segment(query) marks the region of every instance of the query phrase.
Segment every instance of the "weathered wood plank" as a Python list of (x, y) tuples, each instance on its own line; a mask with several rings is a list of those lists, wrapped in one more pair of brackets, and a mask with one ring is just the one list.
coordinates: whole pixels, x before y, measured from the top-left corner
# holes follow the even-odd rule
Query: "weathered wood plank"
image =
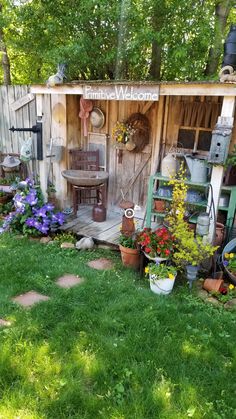
[(27, 94), (23, 96), (19, 99), (10, 104), (10, 108), (14, 111), (15, 111), (21, 108), (26, 105), (30, 102), (34, 100), (35, 99), (35, 95), (32, 93), (27, 93)]

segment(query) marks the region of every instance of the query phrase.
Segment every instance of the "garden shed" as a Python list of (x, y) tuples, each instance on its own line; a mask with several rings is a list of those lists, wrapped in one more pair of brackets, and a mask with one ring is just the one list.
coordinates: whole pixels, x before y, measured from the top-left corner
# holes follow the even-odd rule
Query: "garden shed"
[[(30, 95), (35, 95), (37, 121), (42, 122), (42, 155), (38, 161), (41, 185), (44, 191), (47, 191), (50, 139), (52, 146), (57, 144), (63, 152), (59, 160), (52, 159), (53, 175), (57, 196), (61, 207), (72, 201), (71, 187), (60, 173), (70, 167), (70, 151), (74, 149), (92, 150), (97, 147), (100, 151), (100, 169), (108, 172), (109, 176), (108, 180), (107, 205), (109, 209), (117, 209), (122, 196), (138, 205), (145, 211), (147, 202), (148, 184), (150, 175), (160, 170), (161, 161), (171, 147), (189, 153), (193, 152), (202, 155), (208, 155), (212, 141), (212, 134), (218, 121), (221, 127), (226, 127), (231, 151), (236, 141), (235, 107), (236, 87), (235, 83), (205, 82), (188, 82), (184, 83), (170, 82), (161, 83), (147, 82), (117, 82), (82, 81), (48, 87), (44, 85), (35, 85), (30, 88)], [(114, 128), (118, 122), (132, 122), (132, 117), (137, 120), (144, 118), (148, 125), (148, 136), (144, 135), (145, 141), (139, 146), (130, 151), (125, 144), (117, 142), (114, 136)], [(217, 209), (219, 201), (224, 169), (222, 164), (213, 165), (211, 173), (211, 181), (215, 205)], [(100, 118), (99, 124), (93, 123), (90, 115), (93, 108)]]

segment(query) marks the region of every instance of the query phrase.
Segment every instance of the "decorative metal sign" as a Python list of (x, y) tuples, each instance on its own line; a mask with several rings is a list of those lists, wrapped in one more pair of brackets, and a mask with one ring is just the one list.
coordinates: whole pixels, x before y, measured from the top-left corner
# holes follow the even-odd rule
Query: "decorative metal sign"
[(118, 85), (97, 86), (89, 85), (85, 85), (83, 88), (83, 98), (91, 100), (112, 100), (135, 101), (159, 101), (159, 86), (155, 85), (156, 86), (146, 85), (139, 86), (135, 85), (130, 85), (120, 84)]

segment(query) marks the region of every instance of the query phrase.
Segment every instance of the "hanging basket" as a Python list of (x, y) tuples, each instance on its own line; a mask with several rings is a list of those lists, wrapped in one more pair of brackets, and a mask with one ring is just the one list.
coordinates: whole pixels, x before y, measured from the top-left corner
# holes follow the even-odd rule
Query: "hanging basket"
[(132, 141), (135, 145), (135, 146), (132, 151), (135, 152), (139, 152), (143, 150), (145, 146), (149, 143), (150, 129), (150, 124), (148, 119), (144, 114), (138, 113), (134, 113), (127, 119), (126, 124), (130, 126), (133, 130), (134, 132), (132, 135)]

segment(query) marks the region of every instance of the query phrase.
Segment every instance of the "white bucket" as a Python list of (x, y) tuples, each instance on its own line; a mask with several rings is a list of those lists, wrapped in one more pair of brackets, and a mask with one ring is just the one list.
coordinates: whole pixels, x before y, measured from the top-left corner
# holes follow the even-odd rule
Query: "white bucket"
[(150, 279), (150, 289), (156, 294), (162, 294), (166, 295), (170, 293), (172, 290), (174, 285), (175, 279), (165, 278), (164, 279), (158, 280), (156, 280)]

